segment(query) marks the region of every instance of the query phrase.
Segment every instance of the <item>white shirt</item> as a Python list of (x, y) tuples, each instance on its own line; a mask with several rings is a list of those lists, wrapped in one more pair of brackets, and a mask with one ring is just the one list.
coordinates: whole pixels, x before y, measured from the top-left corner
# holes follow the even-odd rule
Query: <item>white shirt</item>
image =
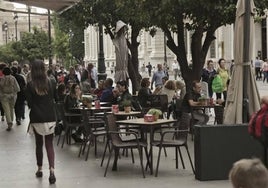
[(177, 62), (173, 62), (172, 65), (172, 69), (174, 70), (175, 69), (179, 69), (180, 68), (178, 63)]

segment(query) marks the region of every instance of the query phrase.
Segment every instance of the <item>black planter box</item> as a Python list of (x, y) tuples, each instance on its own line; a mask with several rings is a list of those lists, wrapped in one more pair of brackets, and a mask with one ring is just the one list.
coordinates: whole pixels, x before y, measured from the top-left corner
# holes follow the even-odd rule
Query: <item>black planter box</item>
[(247, 130), (248, 126), (244, 124), (242, 125), (210, 125), (202, 126), (196, 125), (194, 128), (194, 145), (195, 167), (196, 171), (195, 178), (202, 181), (205, 180), (223, 180), (228, 179), (228, 175), (231, 168), (234, 162), (240, 159), (245, 158), (251, 158), (255, 157), (259, 158), (263, 161), (264, 152), (264, 148), (261, 144), (248, 134)]

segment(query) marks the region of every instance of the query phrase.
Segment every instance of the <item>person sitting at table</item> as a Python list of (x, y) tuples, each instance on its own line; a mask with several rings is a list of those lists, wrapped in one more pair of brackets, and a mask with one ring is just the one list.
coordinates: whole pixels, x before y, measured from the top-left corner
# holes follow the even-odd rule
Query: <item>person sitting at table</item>
[(175, 82), (176, 88), (176, 93), (177, 99), (183, 99), (186, 93), (186, 87), (184, 82), (180, 80), (176, 80)]
[[(66, 96), (64, 102), (64, 107), (66, 112), (77, 114), (81, 114), (80, 110), (78, 109), (73, 109), (79, 105), (79, 101), (81, 98), (81, 90), (79, 85), (75, 83), (71, 86), (70, 91), (71, 92), (67, 95)], [(74, 134), (72, 134), (72, 138), (76, 141), (74, 142), (82, 142), (81, 135), (83, 130), (82, 126), (81, 128), (80, 126)], [(79, 116), (69, 117), (69, 121), (74, 122), (81, 122), (81, 117)]]
[(115, 103), (112, 101), (114, 101), (113, 90), (114, 89), (113, 86), (113, 80), (111, 78), (107, 78), (104, 83), (104, 89), (100, 98), (100, 101), (103, 102), (110, 102), (111, 104)]
[(175, 84), (173, 80), (168, 80), (165, 84), (161, 91), (160, 91), (159, 95), (167, 95), (168, 97), (168, 101), (169, 103), (172, 102), (173, 99), (175, 95), (175, 88), (176, 90)]
[(129, 92), (128, 88), (128, 84), (127, 81), (119, 81), (118, 83), (117, 81), (116, 87), (113, 91), (113, 94), (116, 99), (116, 103), (119, 105), (119, 109), (120, 111), (124, 110), (123, 101), (127, 100), (132, 101), (132, 96)]
[(98, 83), (98, 88), (94, 89), (93, 94), (95, 94), (97, 97), (97, 99), (100, 99), (101, 96), (103, 91), (104, 91), (104, 80), (99, 80)]
[(186, 94), (183, 99), (182, 104), (182, 113), (188, 113), (190, 116), (190, 113), (192, 113), (192, 117), (194, 120), (194, 124), (203, 125), (207, 124), (207, 123), (209, 120), (209, 116), (204, 113), (200, 112), (200, 110), (192, 110), (192, 107), (200, 105), (200, 102), (198, 101), (201, 96), (201, 82), (196, 80), (192, 82), (192, 89), (186, 92)]
[(59, 102), (64, 102), (64, 100), (66, 96), (66, 88), (65, 84), (62, 83), (58, 85), (56, 92), (56, 101)]
[(152, 92), (150, 88), (150, 82), (149, 78), (143, 78), (141, 81), (141, 88), (138, 92), (138, 100), (141, 106), (144, 107), (149, 107), (150, 105), (150, 98), (149, 100), (151, 93), (152, 95)]

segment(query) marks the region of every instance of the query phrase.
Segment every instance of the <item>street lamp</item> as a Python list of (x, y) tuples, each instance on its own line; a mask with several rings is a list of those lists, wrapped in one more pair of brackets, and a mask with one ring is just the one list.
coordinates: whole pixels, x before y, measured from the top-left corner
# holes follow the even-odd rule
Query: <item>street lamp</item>
[(98, 80), (105, 80), (107, 76), (106, 72), (105, 61), (104, 55), (103, 42), (103, 27), (99, 22), (98, 26), (99, 36), (99, 41), (98, 62)]
[(5, 21), (3, 25), (3, 31), (5, 31), (5, 35), (6, 43), (7, 45), (8, 38), (7, 34), (8, 30), (8, 23)]
[(14, 18), (13, 17), (15, 24), (15, 39), (17, 42), (17, 27), (18, 17), (17, 13), (15, 13)]

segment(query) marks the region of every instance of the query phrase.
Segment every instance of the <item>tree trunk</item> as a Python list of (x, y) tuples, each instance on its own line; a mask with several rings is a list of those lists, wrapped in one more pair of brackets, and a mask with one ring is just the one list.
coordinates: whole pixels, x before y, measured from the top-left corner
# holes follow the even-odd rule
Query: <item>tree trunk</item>
[(131, 45), (128, 41), (128, 46), (130, 50), (131, 54), (131, 61), (129, 61), (128, 67), (128, 71), (130, 79), (132, 82), (132, 93), (135, 95), (138, 90), (139, 90), (140, 86), (140, 82), (142, 78), (140, 74), (139, 73), (139, 68), (138, 51), (138, 47), (140, 43), (136, 41), (139, 34), (140, 28), (136, 28), (135, 25), (132, 25), (131, 41)]

